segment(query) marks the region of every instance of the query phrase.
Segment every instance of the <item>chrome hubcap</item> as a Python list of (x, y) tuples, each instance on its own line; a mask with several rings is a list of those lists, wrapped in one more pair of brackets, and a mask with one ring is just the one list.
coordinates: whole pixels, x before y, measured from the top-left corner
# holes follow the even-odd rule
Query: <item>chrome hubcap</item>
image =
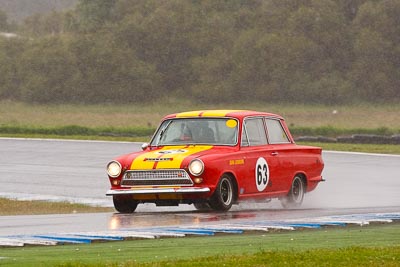
[(300, 179), (301, 178), (296, 178), (293, 183), (292, 188), (293, 200), (296, 202), (298, 202), (302, 200), (303, 192), (303, 185)]
[(224, 178), (224, 179), (221, 183), (220, 193), (221, 193), (222, 200), (225, 205), (229, 205), (231, 203), (232, 199), (232, 189), (230, 181), (226, 178)]

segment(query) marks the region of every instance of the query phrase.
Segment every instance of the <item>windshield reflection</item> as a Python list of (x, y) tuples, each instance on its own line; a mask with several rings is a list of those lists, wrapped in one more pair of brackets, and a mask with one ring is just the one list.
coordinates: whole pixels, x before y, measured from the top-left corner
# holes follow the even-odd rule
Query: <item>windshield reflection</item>
[(238, 128), (238, 124), (237, 120), (228, 118), (181, 118), (179, 119), (173, 119), (164, 121), (158, 129), (156, 134), (152, 140), (150, 145), (153, 146), (177, 145), (190, 144), (199, 144), (222, 145), (228, 145), (232, 146), (237, 144)]

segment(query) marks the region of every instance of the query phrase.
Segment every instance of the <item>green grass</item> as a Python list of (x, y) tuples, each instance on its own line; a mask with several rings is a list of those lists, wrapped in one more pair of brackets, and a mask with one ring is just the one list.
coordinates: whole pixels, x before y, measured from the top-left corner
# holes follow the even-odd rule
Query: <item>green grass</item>
[(286, 118), (289, 127), (308, 127), (315, 128), (328, 126), (340, 129), (370, 129), (379, 128), (400, 129), (400, 105), (384, 105), (372, 106), (371, 104), (348, 106), (295, 105), (289, 104), (274, 104), (258, 103), (248, 104), (244, 103), (225, 105), (202, 105), (176, 99), (162, 99), (150, 104), (145, 104), (134, 103), (130, 105), (36, 105), (6, 101), (0, 101), (0, 125), (13, 126), (43, 127), (48, 128), (74, 125), (92, 128), (101, 127), (112, 127), (116, 128), (137, 127), (152, 128), (156, 127), (164, 115), (177, 112), (201, 109), (246, 109), (270, 112), (279, 114)]
[(113, 208), (101, 207), (94, 207), (82, 204), (74, 204), (63, 202), (32, 201), (21, 201), (10, 199), (0, 198), (0, 216), (11, 215), (26, 215), (49, 214), (60, 214), (77, 213), (100, 212), (109, 212), (114, 210)]
[(151, 136), (155, 130), (155, 128), (132, 127), (128, 128), (99, 127), (93, 128), (75, 125), (62, 126), (58, 127), (40, 127), (18, 126), (12, 126), (2, 125), (0, 128), (0, 133), (4, 135), (16, 134), (28, 136), (33, 135), (39, 135), (43, 136), (47, 135), (62, 136), (96, 136), (103, 137), (101, 136), (110, 137), (140, 137)]
[[(94, 127), (92, 128), (83, 126), (73, 125), (54, 127), (30, 126), (18, 126), (0, 125), (0, 135), (9, 136), (17, 135), (27, 137), (35, 135), (38, 136), (58, 136), (62, 137), (79, 136), (86, 137), (97, 136), (97, 138), (109, 137), (122, 138), (145, 137), (149, 138), (154, 132), (156, 128), (132, 127), (117, 128), (115, 127)], [(293, 136), (323, 136), (327, 137), (348, 136), (354, 134), (392, 135), (400, 133), (400, 129), (390, 129), (385, 127), (368, 129), (356, 128), (343, 129), (330, 126), (320, 127), (315, 128), (307, 127), (290, 127), (290, 130)]]
[[(319, 135), (335, 137), (342, 135), (365, 134), (391, 135), (400, 133), (400, 105), (386, 105), (370, 106), (372, 105), (334, 106), (274, 104), (275, 105), (261, 103), (247, 104), (215, 105), (201, 105), (175, 99), (164, 99), (149, 105), (136, 104), (132, 105), (35, 105), (17, 102), (0, 101), (0, 136), (5, 137), (38, 138), (54, 138), (69, 139), (147, 142), (163, 116), (170, 113), (199, 109), (250, 109), (278, 113), (285, 117), (291, 131), (294, 136), (310, 135), (315, 136)], [(369, 145), (347, 144), (331, 144), (321, 143), (316, 144), (328, 150), (350, 151), (380, 153), (400, 154), (398, 145)]]
[(305, 230), (247, 234), (241, 235), (220, 235), (213, 237), (199, 237), (173, 238), (150, 240), (138, 240), (118, 242), (99, 243), (88, 245), (70, 245), (51, 247), (0, 248), (0, 257), (4, 257), (0, 262), (8, 266), (225, 266), (356, 266), (400, 266), (400, 223), (391, 224), (362, 226), (353, 226), (342, 228), (331, 227), (318, 230)]

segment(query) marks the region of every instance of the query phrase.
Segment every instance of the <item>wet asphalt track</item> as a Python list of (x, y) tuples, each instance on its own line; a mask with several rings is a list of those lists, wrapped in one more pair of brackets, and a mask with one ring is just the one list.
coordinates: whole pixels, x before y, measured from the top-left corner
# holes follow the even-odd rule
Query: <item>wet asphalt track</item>
[[(398, 194), (400, 187), (400, 156), (329, 152), (324, 152), (325, 169), (323, 175), (327, 181), (321, 184), (314, 192), (307, 194), (301, 210), (282, 210), (278, 202), (264, 203), (245, 203), (235, 207), (229, 212), (221, 214), (213, 213), (198, 213), (192, 206), (184, 205), (177, 207), (156, 207), (152, 204), (140, 205), (134, 215), (125, 215), (109, 213), (26, 216), (0, 216), (0, 235), (23, 234), (34, 234), (54, 232), (89, 231), (98, 231), (138, 227), (180, 225), (219, 222), (223, 223), (240, 220), (270, 219), (279, 220), (331, 215), (376, 212), (400, 212), (400, 198)], [(22, 199), (64, 200), (106, 206), (112, 206), (111, 199), (104, 195), (109, 186), (105, 170), (106, 163), (116, 156), (140, 149), (140, 144), (117, 142), (102, 142), (12, 139), (0, 138), (0, 197), (6, 197)]]

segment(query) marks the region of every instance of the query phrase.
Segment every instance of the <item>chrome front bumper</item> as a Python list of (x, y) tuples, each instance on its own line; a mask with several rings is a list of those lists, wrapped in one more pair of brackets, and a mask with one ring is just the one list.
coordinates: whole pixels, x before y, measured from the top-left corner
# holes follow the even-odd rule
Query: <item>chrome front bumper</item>
[(205, 193), (210, 192), (210, 188), (205, 187), (207, 188), (161, 188), (131, 189), (109, 190), (106, 193), (107, 196), (118, 195), (141, 194), (184, 194), (201, 193)]

